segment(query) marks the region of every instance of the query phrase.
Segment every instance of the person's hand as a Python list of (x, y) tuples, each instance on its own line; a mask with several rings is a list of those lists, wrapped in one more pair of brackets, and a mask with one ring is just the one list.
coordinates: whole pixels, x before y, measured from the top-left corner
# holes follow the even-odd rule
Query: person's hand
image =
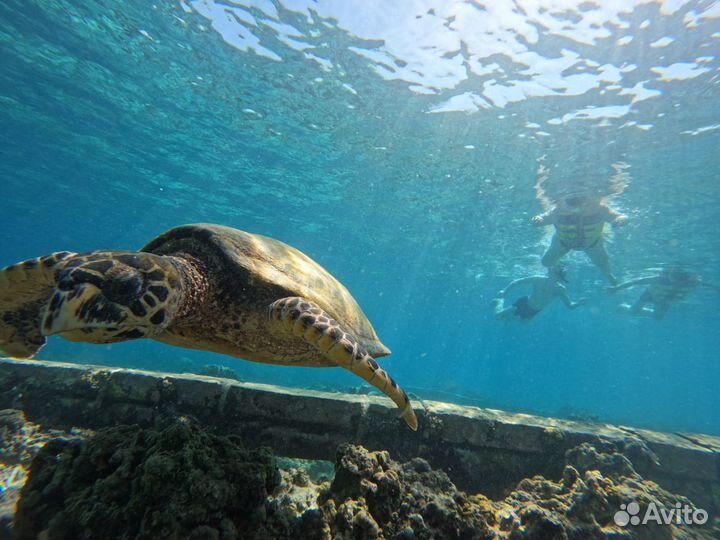
[(618, 216), (617, 216), (612, 223), (614, 227), (618, 227), (622, 226), (627, 222), (628, 218), (626, 215), (622, 214)]
[(576, 301), (576, 306), (580, 306), (584, 305), (588, 303), (588, 298), (584, 297), (580, 298)]
[(531, 219), (531, 223), (536, 226), (538, 226), (542, 225), (543, 221), (543, 217), (541, 215), (537, 215), (532, 218)]

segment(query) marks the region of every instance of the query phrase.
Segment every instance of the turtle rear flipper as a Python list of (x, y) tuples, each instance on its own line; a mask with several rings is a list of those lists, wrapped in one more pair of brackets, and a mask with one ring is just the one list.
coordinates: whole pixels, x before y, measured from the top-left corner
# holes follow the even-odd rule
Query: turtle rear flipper
[(377, 363), (351, 334), (342, 330), (341, 325), (314, 303), (299, 297), (288, 297), (273, 302), (269, 308), (269, 318), (278, 331), (291, 333), (317, 348), (319, 352), (339, 365), (351, 371), (382, 391), (401, 409), (401, 416), (412, 430), (417, 430), (418, 423), (407, 394), (397, 384)]
[(15, 264), (0, 270), (0, 351), (13, 357), (24, 358), (31, 357), (39, 351), (46, 342), (41, 330), (42, 318), (56, 282), (56, 276), (62, 261), (76, 254), (68, 252), (59, 252), (49, 255)]

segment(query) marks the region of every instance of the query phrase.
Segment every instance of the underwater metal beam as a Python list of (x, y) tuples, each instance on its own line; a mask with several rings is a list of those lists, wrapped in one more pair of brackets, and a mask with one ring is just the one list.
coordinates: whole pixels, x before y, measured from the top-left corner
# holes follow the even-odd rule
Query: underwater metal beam
[(720, 492), (720, 437), (666, 433), (601, 424), (556, 419), (432, 401), (416, 402), (420, 426), (417, 432), (410, 431), (397, 416), (396, 410), (385, 397), (333, 393), (241, 382), (191, 374), (164, 373), (33, 360), (0, 359), (0, 408), (22, 408), (29, 420), (57, 430), (75, 427), (94, 429), (121, 424), (152, 425), (161, 414), (191, 415), (216, 434), (239, 434), (247, 446), (270, 446), (278, 455), (310, 459), (334, 460), (337, 445), (348, 442), (360, 444), (371, 450), (388, 450), (395, 460), (423, 457), (434, 467), (445, 470), (459, 488), (497, 498), (515, 487), (519, 480), (539, 474), (552, 478), (560, 478), (566, 451), (584, 442), (603, 448), (612, 446), (629, 457), (640, 474), (670, 490), (688, 496), (709, 511), (719, 509), (711, 494)]

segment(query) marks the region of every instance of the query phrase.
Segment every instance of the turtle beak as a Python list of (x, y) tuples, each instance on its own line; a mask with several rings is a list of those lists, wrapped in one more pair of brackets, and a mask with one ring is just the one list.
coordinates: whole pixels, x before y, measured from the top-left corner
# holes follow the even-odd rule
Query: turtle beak
[(56, 289), (46, 309), (42, 323), (42, 333), (46, 336), (77, 330), (111, 328), (117, 329), (127, 316), (118, 307), (103, 296), (99, 288), (91, 284), (83, 283), (77, 285), (68, 291)]

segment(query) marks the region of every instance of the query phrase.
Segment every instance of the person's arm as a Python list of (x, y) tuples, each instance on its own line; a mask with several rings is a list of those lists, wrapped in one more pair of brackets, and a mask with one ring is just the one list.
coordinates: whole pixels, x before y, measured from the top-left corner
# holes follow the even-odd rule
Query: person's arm
[(608, 223), (612, 224), (614, 226), (620, 226), (624, 224), (628, 219), (626, 215), (619, 212), (607, 206), (603, 205), (607, 211), (607, 215), (606, 219)]
[(550, 224), (553, 222), (554, 213), (552, 209), (548, 211), (543, 213), (535, 216), (531, 219), (531, 223), (536, 226), (542, 226)]
[(520, 278), (511, 282), (503, 289), (498, 292), (498, 297), (503, 297), (510, 291), (522, 285), (531, 283), (538, 278), (532, 275), (531, 277)]
[(577, 302), (573, 302), (569, 296), (564, 286), (558, 286), (558, 296), (566, 306), (570, 309), (574, 309), (583, 305), (587, 302), (587, 298), (580, 298)]
[(606, 290), (609, 292), (615, 292), (623, 289), (641, 285), (649, 285), (654, 283), (658, 280), (658, 276), (649, 276), (651, 277), (646, 277), (629, 280), (614, 286), (607, 287)]

